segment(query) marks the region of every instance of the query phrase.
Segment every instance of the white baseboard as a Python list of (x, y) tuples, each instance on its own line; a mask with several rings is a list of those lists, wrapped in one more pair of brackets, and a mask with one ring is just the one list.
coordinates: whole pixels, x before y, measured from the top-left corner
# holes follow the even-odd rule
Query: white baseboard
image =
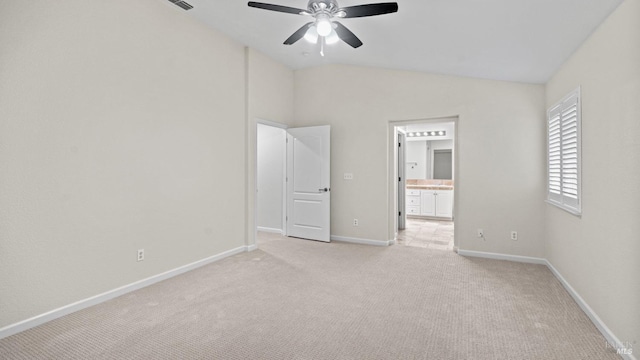
[(198, 261), (170, 270), (135, 282), (67, 305), (5, 327), (0, 328), (0, 339), (13, 335), (69, 314), (112, 299), (181, 274), (203, 266), (246, 251), (250, 251), (250, 246), (244, 246), (226, 251)]
[(252, 244), (252, 245), (245, 246), (246, 251), (249, 252), (253, 251), (258, 249), (258, 246), (256, 244)]
[(377, 240), (357, 238), (340, 236), (335, 235), (331, 235), (330, 238), (333, 241), (345, 242), (350, 243), (365, 245), (382, 246), (389, 246), (391, 241), (387, 240)]
[(501, 260), (505, 260), (517, 262), (539, 264), (546, 265), (546, 260), (542, 258), (529, 257), (523, 256), (504, 254), (474, 251), (468, 250), (458, 249), (458, 254), (463, 256), (484, 258)]
[(281, 234), (282, 236), (283, 232), (282, 229), (273, 228), (257, 226), (257, 231), (265, 232), (270, 233), (274, 233)]
[[(596, 327), (602, 334), (610, 345), (616, 349), (625, 349), (625, 344), (617, 338), (598, 316), (558, 271), (548, 260), (545, 260), (545, 264), (559, 281), (571, 296), (585, 313)], [(633, 354), (618, 354), (624, 359), (633, 360), (637, 360)]]

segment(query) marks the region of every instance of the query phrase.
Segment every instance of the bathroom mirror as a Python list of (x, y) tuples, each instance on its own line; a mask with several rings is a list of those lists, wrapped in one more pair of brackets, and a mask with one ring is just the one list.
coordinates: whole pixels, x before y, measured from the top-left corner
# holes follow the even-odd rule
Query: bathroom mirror
[(438, 150), (433, 150), (433, 179), (450, 180), (452, 179), (452, 149), (442, 149)]

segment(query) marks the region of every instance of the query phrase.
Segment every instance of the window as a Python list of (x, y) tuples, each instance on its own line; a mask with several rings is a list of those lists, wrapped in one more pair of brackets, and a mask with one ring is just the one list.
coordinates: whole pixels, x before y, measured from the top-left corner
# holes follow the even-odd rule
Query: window
[(581, 215), (581, 175), (580, 171), (581, 157), (581, 124), (580, 87), (570, 93), (562, 100), (548, 110), (548, 179), (547, 183), (548, 191), (548, 202), (576, 215)]

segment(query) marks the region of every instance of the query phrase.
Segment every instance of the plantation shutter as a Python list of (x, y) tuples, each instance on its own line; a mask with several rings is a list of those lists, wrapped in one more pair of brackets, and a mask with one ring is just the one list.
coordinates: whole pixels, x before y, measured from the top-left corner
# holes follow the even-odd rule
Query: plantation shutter
[(579, 89), (570, 94), (558, 104), (552, 107), (548, 113), (548, 200), (553, 203), (574, 213), (581, 213), (580, 200), (580, 99)]
[(548, 180), (549, 200), (560, 202), (562, 202), (561, 189), (561, 143), (560, 120), (560, 104), (557, 107), (551, 110), (549, 114), (548, 135)]

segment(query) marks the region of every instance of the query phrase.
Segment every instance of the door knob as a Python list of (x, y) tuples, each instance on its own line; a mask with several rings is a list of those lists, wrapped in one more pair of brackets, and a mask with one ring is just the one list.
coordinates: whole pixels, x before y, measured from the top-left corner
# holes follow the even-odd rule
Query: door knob
[(327, 192), (330, 190), (327, 188), (322, 188), (318, 190), (320, 191), (318, 192)]

